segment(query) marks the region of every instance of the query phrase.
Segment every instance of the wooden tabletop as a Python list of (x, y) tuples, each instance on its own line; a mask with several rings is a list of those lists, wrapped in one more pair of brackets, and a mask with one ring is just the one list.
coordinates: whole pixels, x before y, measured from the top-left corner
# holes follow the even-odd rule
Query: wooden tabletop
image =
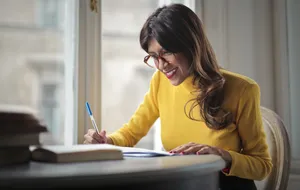
[(33, 162), (23, 165), (6, 167), (0, 169), (0, 184), (8, 186), (21, 186), (45, 184), (51, 185), (57, 183), (70, 183), (70, 179), (73, 185), (83, 183), (101, 183), (101, 185), (108, 185), (112, 183), (125, 183), (129, 181), (132, 183), (159, 179), (160, 180), (180, 177), (181, 179), (185, 176), (190, 177), (194, 175), (202, 175), (220, 171), (221, 169), (225, 167), (225, 163), (221, 157), (214, 155), (187, 155), (183, 156), (158, 157), (146, 158), (125, 158), (124, 160), (110, 161), (83, 162), (75, 163), (60, 163), (62, 164)]

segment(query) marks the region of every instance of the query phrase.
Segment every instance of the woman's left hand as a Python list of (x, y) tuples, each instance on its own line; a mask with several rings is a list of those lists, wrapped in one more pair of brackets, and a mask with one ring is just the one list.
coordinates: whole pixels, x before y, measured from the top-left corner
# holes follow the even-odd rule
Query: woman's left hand
[(196, 154), (200, 155), (205, 154), (213, 154), (221, 156), (226, 162), (229, 166), (232, 160), (231, 156), (228, 151), (226, 151), (217, 147), (206, 145), (190, 142), (190, 143), (179, 146), (171, 150), (170, 153), (174, 153), (189, 154)]

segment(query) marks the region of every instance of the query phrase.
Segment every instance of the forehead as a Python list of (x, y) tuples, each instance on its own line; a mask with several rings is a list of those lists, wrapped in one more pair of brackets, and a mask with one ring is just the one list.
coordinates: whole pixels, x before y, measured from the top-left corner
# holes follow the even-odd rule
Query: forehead
[(157, 41), (158, 40), (152, 39), (149, 41), (148, 49), (148, 53), (157, 53), (161, 51), (163, 49)]

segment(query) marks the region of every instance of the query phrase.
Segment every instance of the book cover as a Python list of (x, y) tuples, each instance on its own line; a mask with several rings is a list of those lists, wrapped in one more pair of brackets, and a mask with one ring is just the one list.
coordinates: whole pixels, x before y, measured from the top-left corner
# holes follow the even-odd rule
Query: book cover
[(1, 147), (0, 150), (0, 166), (2, 167), (12, 165), (28, 163), (30, 162), (31, 153), (29, 147), (30, 146), (21, 146), (19, 147)]
[(42, 123), (42, 119), (38, 117), (38, 113), (35, 110), (25, 106), (13, 105), (8, 105), (0, 104), (0, 136), (8, 134), (14, 134), (35, 133), (48, 132), (46, 125)]
[(92, 144), (88, 145), (84, 144), (80, 144), (76, 145), (69, 145), (71, 146), (58, 145), (30, 146), (31, 154), (31, 159), (35, 161), (44, 162), (62, 163), (73, 162), (95, 161), (112, 160), (122, 160), (123, 156), (122, 151), (118, 148), (114, 146), (105, 144)]

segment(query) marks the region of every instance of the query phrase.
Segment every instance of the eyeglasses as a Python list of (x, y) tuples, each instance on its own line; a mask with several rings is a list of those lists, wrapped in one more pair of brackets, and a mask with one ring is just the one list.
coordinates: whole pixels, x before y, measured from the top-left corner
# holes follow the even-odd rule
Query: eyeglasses
[(145, 56), (144, 61), (144, 63), (148, 65), (149, 67), (153, 68), (157, 68), (159, 65), (159, 59), (161, 59), (165, 64), (165, 62), (169, 62), (173, 59), (174, 55), (173, 53), (165, 51), (162, 51), (158, 54), (160, 55), (149, 55)]

